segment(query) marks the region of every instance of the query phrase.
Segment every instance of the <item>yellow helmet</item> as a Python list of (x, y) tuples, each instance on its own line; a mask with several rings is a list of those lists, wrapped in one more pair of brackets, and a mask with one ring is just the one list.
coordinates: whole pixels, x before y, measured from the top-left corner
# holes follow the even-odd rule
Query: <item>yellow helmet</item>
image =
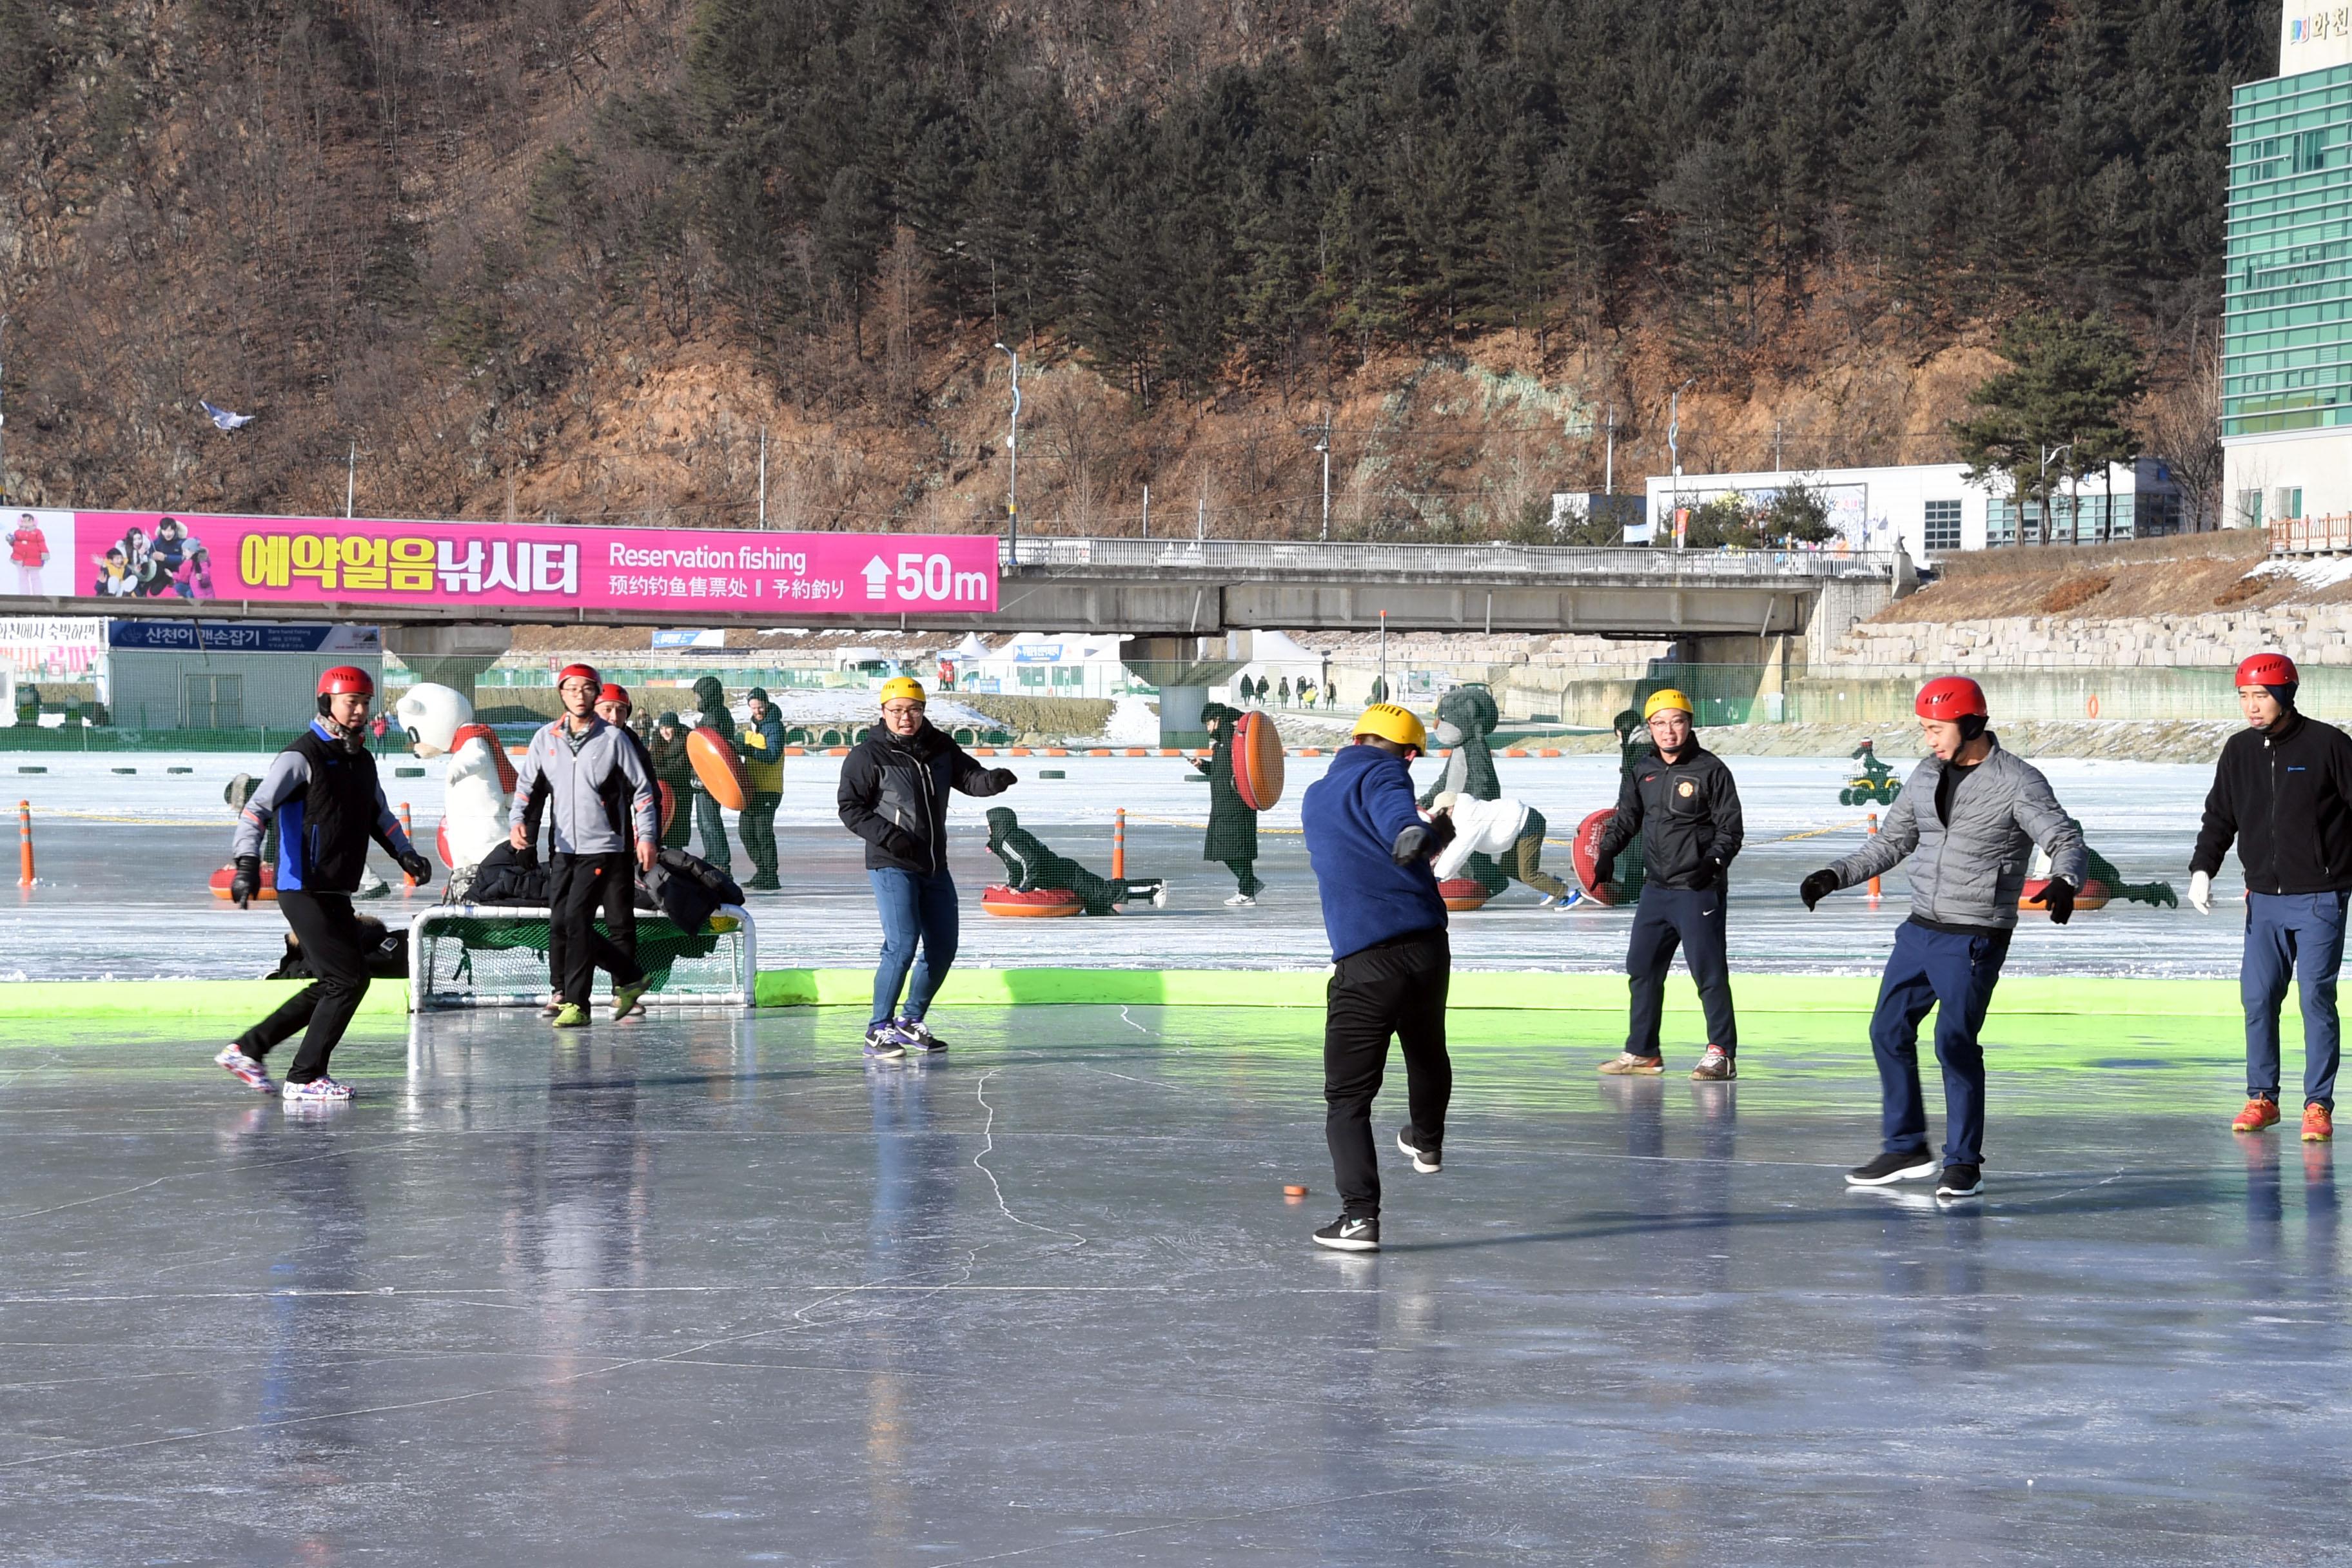
[(1643, 711), (1644, 721), (1667, 708), (1679, 710), (1686, 715), (1695, 717), (1696, 708), (1691, 699), (1679, 689), (1668, 688), (1654, 691), (1645, 701)]
[(906, 700), (919, 704), (927, 703), (926, 692), (921, 684), (912, 677), (901, 676), (887, 680), (880, 689), (880, 702), (885, 705), (894, 700)]
[(1424, 752), (1427, 743), (1426, 731), (1421, 720), (1409, 710), (1396, 704), (1382, 702), (1372, 704), (1364, 710), (1352, 730), (1351, 736), (1371, 735)]

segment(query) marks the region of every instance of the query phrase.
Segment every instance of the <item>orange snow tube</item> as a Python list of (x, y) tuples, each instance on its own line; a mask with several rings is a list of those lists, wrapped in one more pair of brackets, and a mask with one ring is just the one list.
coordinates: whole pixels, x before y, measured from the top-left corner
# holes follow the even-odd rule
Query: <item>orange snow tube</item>
[(687, 737), (687, 753), (700, 785), (723, 807), (740, 812), (747, 803), (748, 780), (740, 757), (732, 744), (712, 728), (697, 726)]
[[(2109, 901), (2113, 892), (2105, 882), (2096, 879), (2089, 879), (2079, 890), (2074, 907), (2078, 912), (2104, 908)], [(2021, 885), (2019, 908), (2022, 912), (2047, 915), (2047, 907), (2032, 901), (2042, 896), (2048, 886), (2048, 879), (2030, 879)]]
[(1055, 918), (1080, 914), (1084, 907), (1077, 894), (1072, 890), (1041, 889), (1024, 891), (1002, 884), (986, 886), (982, 896), (982, 908), (987, 914), (1014, 918)]
[(1448, 910), (1455, 912), (1469, 912), (1481, 909), (1489, 900), (1490, 896), (1484, 884), (1473, 878), (1453, 878), (1441, 882), (1437, 889)]
[[(209, 881), (210, 891), (216, 898), (226, 901), (230, 897), (230, 885), (235, 876), (235, 866), (225, 866), (213, 873)], [(257, 900), (275, 901), (277, 896), (274, 867), (265, 864), (260, 868), (260, 888), (256, 896)]]
[(1285, 782), (1285, 757), (1282, 740), (1271, 717), (1261, 710), (1245, 711), (1236, 722), (1232, 752), (1234, 786), (1244, 805), (1254, 811), (1271, 810), (1280, 800)]
[(1613, 807), (1591, 813), (1580, 825), (1572, 839), (1571, 860), (1578, 880), (1587, 896), (1605, 907), (1615, 904), (1619, 890), (1616, 883), (1600, 883), (1595, 877), (1598, 840), (1613, 815)]

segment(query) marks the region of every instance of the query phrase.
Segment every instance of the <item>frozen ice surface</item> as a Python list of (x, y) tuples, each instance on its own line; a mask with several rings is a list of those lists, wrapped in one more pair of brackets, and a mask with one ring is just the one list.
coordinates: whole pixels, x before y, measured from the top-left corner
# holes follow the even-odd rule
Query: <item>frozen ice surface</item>
[[(1098, 919), (1006, 921), (979, 912), (979, 890), (1003, 875), (985, 847), (984, 803), (956, 797), (951, 866), (965, 896), (961, 961), (988, 965), (1318, 968), (1328, 960), (1298, 827), (1299, 800), (1328, 758), (1290, 757), (1285, 798), (1261, 820), (1259, 873), (1268, 885), (1253, 910), (1223, 908), (1232, 879), (1200, 855), (1208, 790), (1178, 758), (1000, 757), (1024, 782), (1001, 800), (1058, 851), (1108, 873), (1114, 810), (1127, 808), (1129, 873), (1171, 879), (1171, 905)], [(275, 963), (283, 924), (262, 905), (242, 914), (208, 896), (205, 879), (226, 861), (232, 820), (220, 793), (233, 773), (260, 771), (266, 756), (55, 753), (32, 760), (50, 772), (16, 776), (19, 795), (33, 803), (42, 884), (0, 921), (0, 973), (37, 978), (215, 976), (253, 973)], [(1733, 873), (1730, 940), (1738, 969), (1874, 973), (1906, 908), (1904, 875), (1892, 873), (1875, 909), (1858, 890), (1839, 894), (1809, 916), (1794, 894), (1802, 875), (1859, 844), (1867, 810), (1836, 804), (1850, 766), (1843, 759), (1736, 757), (1749, 841)], [(859, 842), (840, 827), (834, 805), (838, 758), (791, 758), (779, 817), (784, 891), (754, 900), (766, 967), (864, 965), (880, 943)], [(2231, 905), (2210, 917), (2117, 902), (2060, 929), (2029, 914), (2011, 955), (2009, 971), (2173, 976), (2235, 974), (2242, 937), (2234, 859), (2216, 889)], [(2134, 880), (2168, 879), (2181, 891), (2210, 767), (2060, 759), (2042, 763), (2063, 802), (2084, 822), (2091, 841)], [(1548, 913), (1517, 885), (1491, 905), (1452, 922), (1457, 965), (1612, 971), (1622, 962), (1628, 913), (1591, 908)], [(1546, 864), (1570, 876), (1567, 840), (1585, 814), (1613, 804), (1618, 775), (1613, 756), (1497, 759), (1505, 789), (1544, 810), (1552, 839)], [(409, 804), (420, 836), (428, 839), (442, 810), (439, 764), (413, 780), (392, 776), (409, 758), (381, 758), (390, 798)], [(376, 907), (394, 921), (405, 901), (395, 896)], [(749, 862), (735, 841), (733, 869), (748, 880)], [(379, 854), (375, 867), (397, 887), (397, 871)]]
[(559, 1037), (527, 1018), (433, 1017), (410, 1039), (371, 1022), (335, 1058), (362, 1099), (339, 1112), (290, 1117), (207, 1065), (215, 1041), (144, 1032), (0, 1033), (0, 1559), (11, 1563), (815, 1564), (1314, 1565), (1654, 1563), (1804, 1568), (1824, 1563), (2244, 1564), (2340, 1562), (2349, 1534), (2347, 1254), (2331, 1149), (2227, 1132), (2240, 1085), (2227, 1040), (2156, 1057), (2137, 1041), (1995, 1058), (1986, 1202), (1944, 1212), (1918, 1190), (1850, 1195), (1838, 1168), (1875, 1150), (1876, 1081), (1854, 1044), (1756, 1049), (1737, 1085), (1597, 1079), (1605, 1043), (1530, 1040), (1498, 1014), (1461, 1019), (1444, 1172), (1416, 1178), (1387, 1141), (1402, 1114), (1398, 1077), (1380, 1104), (1385, 1252), (1342, 1258), (1306, 1241), (1331, 1214), (1314, 1014), (1061, 1007), (943, 1010), (944, 1059), (861, 1068), (854, 1008), (655, 1019)]

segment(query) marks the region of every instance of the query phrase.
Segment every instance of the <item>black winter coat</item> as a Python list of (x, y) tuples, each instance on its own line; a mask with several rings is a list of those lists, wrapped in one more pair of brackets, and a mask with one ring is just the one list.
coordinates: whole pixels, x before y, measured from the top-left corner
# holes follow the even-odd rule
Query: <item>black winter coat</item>
[(864, 861), (867, 869), (896, 868), (929, 876), (948, 870), (946, 814), (950, 789), (980, 798), (998, 795), (1004, 787), (989, 770), (927, 721), (915, 735), (902, 740), (877, 723), (844, 759), (837, 791), (837, 809), (844, 826), (867, 842)]
[(2223, 747), (2190, 863), (2190, 870), (2217, 874), (2234, 838), (2248, 889), (2264, 894), (2302, 894), (2352, 890), (2352, 738), (2334, 726), (2298, 714), (2277, 733), (2248, 728), (2231, 736)]
[(1595, 847), (1598, 859), (1612, 859), (1638, 835), (1641, 838), (1645, 883), (1671, 889), (1699, 890), (1717, 884), (1724, 870), (1741, 847), (1745, 832), (1741, 806), (1733, 776), (1721, 759), (1694, 742), (1670, 764), (1653, 751), (1623, 776), (1618, 805)]

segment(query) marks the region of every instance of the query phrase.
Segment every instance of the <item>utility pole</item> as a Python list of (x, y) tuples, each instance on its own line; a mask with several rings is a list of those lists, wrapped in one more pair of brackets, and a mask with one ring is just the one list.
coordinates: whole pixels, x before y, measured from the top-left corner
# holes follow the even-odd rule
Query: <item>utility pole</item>
[(758, 468), (758, 527), (764, 531), (766, 525), (767, 507), (766, 466), (766, 427), (763, 423), (760, 432)]
[[(0, 399), (5, 397), (5, 331), (9, 320), (8, 314), (0, 313)], [(5, 445), (0, 445), (0, 503), (5, 503), (7, 498), (6, 473), (5, 464)], [(5, 413), (0, 411), (0, 430), (5, 430)]]
[(1147, 482), (1142, 488), (1142, 538), (1148, 541), (1150, 537), (1149, 525), (1150, 487)]
[(1605, 432), (1604, 494), (1613, 496), (1613, 449), (1615, 428), (1613, 400), (1608, 405), (1607, 421)]
[(1199, 496), (1197, 510), (1196, 531), (1196, 542), (1205, 541), (1205, 494), (1204, 489)]
[(1776, 472), (1782, 470), (1782, 422), (1776, 418), (1774, 439), (1774, 468)]
[(1017, 450), (1017, 426), (1022, 399), (1019, 384), (1019, 360), (1017, 353), (1000, 341), (993, 345), (1007, 355), (1011, 362), (1012, 405), (1005, 444), (1010, 457), (1007, 508), (1010, 563), (1018, 566)]
[(1328, 408), (1322, 436), (1314, 449), (1321, 455), (1322, 478), (1320, 541), (1326, 542), (1329, 541), (1330, 504), (1330, 479), (1331, 416)]
[(351, 443), (347, 458), (346, 521), (352, 520), (354, 513), (356, 444), (355, 437)]

